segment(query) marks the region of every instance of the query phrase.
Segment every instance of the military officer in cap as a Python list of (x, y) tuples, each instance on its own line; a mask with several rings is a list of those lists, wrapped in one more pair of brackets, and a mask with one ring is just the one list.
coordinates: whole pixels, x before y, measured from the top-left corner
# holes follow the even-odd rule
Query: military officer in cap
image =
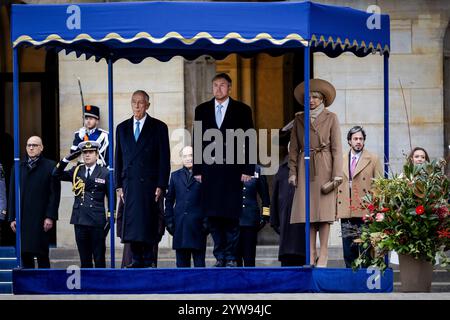
[(108, 132), (98, 127), (100, 115), (99, 107), (92, 105), (85, 105), (84, 108), (84, 126), (75, 132), (74, 138), (72, 146), (70, 150), (73, 154), (77, 150), (80, 143), (84, 141), (95, 141), (99, 143), (98, 157), (97, 164), (104, 166), (108, 166), (108, 149), (109, 143), (108, 136)]
[[(97, 164), (99, 153), (100, 144), (95, 141), (84, 141), (79, 144), (76, 151), (62, 159), (53, 171), (53, 176), (63, 181), (71, 181), (73, 185), (73, 190), (75, 197), (70, 223), (74, 225), (76, 241), (81, 261), (81, 268), (92, 268), (94, 259), (95, 268), (105, 268), (105, 227), (107, 223), (107, 218), (105, 212), (105, 199), (108, 195), (109, 185), (109, 173), (108, 169)], [(65, 169), (70, 161), (77, 158), (82, 153), (83, 162), (66, 171)]]

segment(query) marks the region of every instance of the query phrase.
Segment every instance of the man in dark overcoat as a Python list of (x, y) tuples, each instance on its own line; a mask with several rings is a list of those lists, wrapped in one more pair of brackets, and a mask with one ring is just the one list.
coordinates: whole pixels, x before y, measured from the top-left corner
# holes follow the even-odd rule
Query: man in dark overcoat
[(148, 94), (144, 91), (140, 90), (133, 93), (131, 101), (133, 116), (118, 125), (116, 131), (115, 178), (118, 197), (123, 197), (124, 205), (122, 228), (122, 241), (125, 243), (129, 242), (133, 258), (129, 268), (155, 267), (153, 247), (159, 240), (158, 230), (159, 222), (158, 201), (167, 187), (170, 173), (170, 153), (168, 128), (165, 123), (152, 117), (146, 112), (150, 105)]
[[(53, 171), (53, 176), (62, 181), (67, 181), (72, 182), (72, 190), (75, 196), (70, 223), (74, 225), (75, 237), (81, 264), (81, 268), (93, 268), (95, 262), (95, 268), (106, 268), (105, 255), (106, 248), (105, 241), (106, 235), (105, 228), (107, 221), (107, 216), (105, 210), (105, 198), (107, 198), (109, 189), (109, 170), (97, 163), (101, 146), (97, 141), (85, 141), (79, 143), (75, 151), (61, 160)], [(66, 170), (65, 169), (70, 161), (76, 159), (82, 153), (83, 163)]]
[[(242, 183), (250, 180), (255, 168), (256, 158), (250, 164), (249, 143), (248, 138), (244, 144), (240, 138), (227, 139), (227, 133), (238, 133), (237, 129), (242, 129), (244, 132), (253, 128), (252, 112), (250, 106), (229, 97), (231, 89), (231, 78), (226, 74), (222, 73), (215, 76), (212, 81), (214, 98), (196, 107), (195, 112), (194, 135), (194, 160), (193, 173), (197, 181), (202, 182), (202, 198), (203, 210), (208, 219), (210, 231), (214, 241), (214, 255), (217, 260), (215, 267), (236, 267), (236, 253), (239, 236), (239, 221), (242, 211)], [(205, 132), (213, 132), (209, 129), (219, 133), (222, 139), (217, 138), (210, 142)], [(254, 140), (252, 146), (257, 145)]]
[[(58, 217), (58, 210), (61, 190), (59, 181), (52, 176), (52, 172), (57, 162), (42, 157), (42, 152), (44, 148), (41, 138), (37, 136), (32, 136), (27, 141), (26, 149), (27, 155), (25, 159), (20, 165), (20, 190), (21, 212), (21, 256), (23, 268), (35, 268), (34, 258), (37, 257), (38, 268), (50, 268), (49, 251), (49, 231), (53, 226)], [(16, 232), (15, 184), (14, 173), (14, 168), (11, 174), (8, 207), (8, 217), (12, 230)]]
[(170, 179), (169, 186), (165, 201), (165, 215), (166, 227), (168, 231), (173, 237), (173, 247), (176, 251), (176, 261), (177, 267), (190, 267), (192, 258), (194, 263), (194, 267), (205, 267), (205, 255), (206, 249), (207, 227), (206, 218), (202, 210), (201, 203), (201, 184), (195, 180), (192, 174), (192, 147), (186, 146), (181, 151), (181, 156), (183, 164), (183, 168), (173, 172)]
[(288, 159), (286, 156), (273, 180), (273, 191), (271, 200), (270, 215), (270, 222), (271, 226), (279, 236), (279, 249), (278, 258), (282, 266), (303, 266), (305, 263), (305, 223), (290, 224), (290, 220), (292, 204), (295, 191), (295, 187), (288, 183), (289, 174)]

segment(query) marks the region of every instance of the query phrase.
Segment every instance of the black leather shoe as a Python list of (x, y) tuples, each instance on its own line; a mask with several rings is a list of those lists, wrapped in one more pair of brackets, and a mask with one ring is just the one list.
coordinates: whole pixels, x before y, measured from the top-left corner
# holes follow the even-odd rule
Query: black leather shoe
[(132, 263), (128, 265), (124, 267), (126, 268), (144, 268), (144, 265), (143, 264), (132, 262), (134, 263)]
[(215, 267), (225, 267), (226, 263), (225, 260), (217, 260), (217, 261), (214, 266)]
[(147, 268), (156, 268), (157, 267), (155, 262), (153, 262), (149, 264), (146, 264), (142, 267)]
[(237, 262), (234, 260), (230, 260), (228, 261), (227, 261), (225, 266), (228, 267), (237, 267)]

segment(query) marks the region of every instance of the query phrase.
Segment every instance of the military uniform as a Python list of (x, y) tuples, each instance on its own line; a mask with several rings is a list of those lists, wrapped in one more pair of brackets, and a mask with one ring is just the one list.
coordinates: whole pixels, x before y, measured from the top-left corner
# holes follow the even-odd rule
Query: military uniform
[[(97, 163), (98, 164), (106, 167), (109, 163), (108, 151), (109, 141), (108, 136), (108, 132), (100, 128), (96, 128), (89, 130), (83, 127), (74, 133), (73, 143), (70, 149), (72, 153), (78, 150), (78, 146), (81, 142), (86, 141), (94, 141), (99, 143), (98, 154), (99, 152), (99, 157)], [(84, 117), (91, 117), (99, 119), (99, 107), (91, 105), (84, 106)]]
[[(257, 236), (258, 231), (265, 225), (266, 221), (263, 215), (263, 213), (268, 221), (269, 214), (270, 199), (267, 181), (265, 176), (261, 175), (261, 167), (257, 164), (255, 167), (255, 172), (250, 181), (244, 183), (242, 192), (243, 196), (242, 214), (241, 214), (239, 223), (240, 225), (239, 239), (237, 251), (237, 266), (254, 267), (256, 254)], [(263, 209), (262, 211), (257, 198), (259, 195)]]
[[(62, 181), (71, 181), (73, 185), (73, 189), (75, 196), (70, 223), (74, 225), (76, 241), (81, 261), (81, 268), (93, 268), (92, 258), (93, 256), (96, 268), (105, 268), (105, 253), (106, 249), (105, 242), (105, 227), (107, 224), (107, 219), (105, 211), (105, 196), (108, 197), (109, 183), (109, 172), (107, 168), (96, 165), (88, 177), (87, 171), (93, 167), (88, 168), (85, 164), (80, 164), (68, 170), (64, 170), (70, 161), (62, 159), (53, 171), (53, 175)], [(89, 146), (95, 143), (89, 141), (80, 143), (80, 148), (82, 151), (91, 150)]]

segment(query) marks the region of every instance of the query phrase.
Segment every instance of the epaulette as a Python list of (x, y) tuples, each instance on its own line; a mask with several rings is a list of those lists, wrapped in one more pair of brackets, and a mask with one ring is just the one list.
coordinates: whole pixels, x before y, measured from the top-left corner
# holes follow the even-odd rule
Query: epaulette
[(109, 134), (109, 132), (103, 129), (99, 128), (98, 129), (99, 131), (104, 132), (107, 134)]

